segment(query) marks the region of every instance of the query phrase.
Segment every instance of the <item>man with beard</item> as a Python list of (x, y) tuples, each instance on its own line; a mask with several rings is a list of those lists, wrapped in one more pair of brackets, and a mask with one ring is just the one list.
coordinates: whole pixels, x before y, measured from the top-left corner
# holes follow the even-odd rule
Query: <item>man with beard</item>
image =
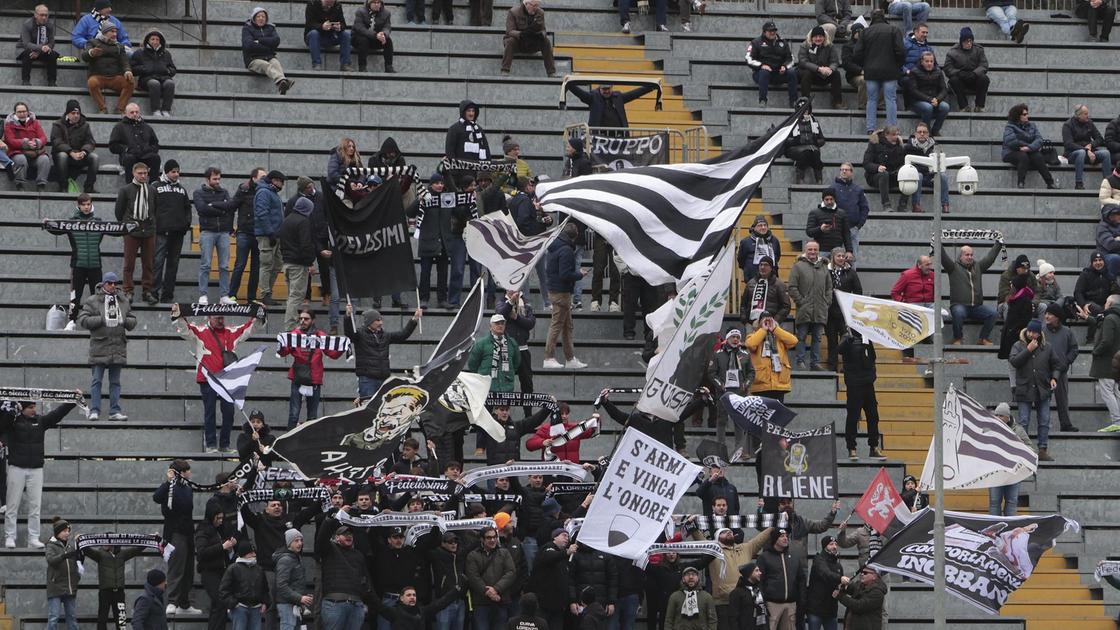
[(693, 567), (687, 567), (684, 571), (681, 583), (681, 588), (670, 597), (667, 607), (666, 618), (666, 627), (670, 630), (717, 630), (716, 608), (711, 595), (699, 588), (699, 582), (700, 578), (698, 570)]

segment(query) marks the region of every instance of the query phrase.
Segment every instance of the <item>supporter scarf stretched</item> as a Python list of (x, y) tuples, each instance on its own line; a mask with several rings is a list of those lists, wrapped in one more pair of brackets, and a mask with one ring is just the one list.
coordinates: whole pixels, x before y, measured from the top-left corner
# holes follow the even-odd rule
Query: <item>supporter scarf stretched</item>
[(599, 417), (596, 413), (590, 418), (580, 422), (570, 428), (565, 428), (565, 424), (555, 424), (550, 427), (549, 433), (552, 444), (544, 449), (544, 455), (547, 460), (554, 460), (558, 458), (552, 450), (578, 438), (588, 431), (592, 433), (586, 439), (590, 439), (599, 435), (600, 429)]
[(248, 304), (213, 304), (179, 303), (179, 309), (180, 317), (205, 316), (233, 316), (254, 317), (262, 321), (266, 319), (266, 311), (260, 303), (255, 302)]
[(552, 395), (541, 393), (513, 392), (489, 392), (485, 402), (487, 407), (504, 406), (529, 406), (547, 408), (556, 417), (559, 412), (559, 404)]
[(445, 503), (454, 499), (458, 499), (465, 503), (499, 502), (520, 505), (522, 501), (523, 497), (518, 494), (488, 493), (468, 493), (459, 495), (445, 494), (432, 494), (426, 497), (433, 501)]
[[(422, 201), (428, 199), (430, 192), (417, 172), (414, 164), (404, 166), (393, 166), (369, 167), (357, 169), (359, 173), (365, 177), (376, 175), (385, 180), (397, 176), (411, 180), (415, 194)], [(334, 188), (344, 194), (339, 194), (339, 198), (343, 198), (346, 188), (346, 182), (340, 181)]]
[(249, 490), (238, 495), (239, 506), (244, 506), (250, 503), (271, 501), (276, 500), (282, 501), (299, 500), (318, 500), (324, 503), (324, 507), (329, 505), (331, 491), (327, 488), (315, 486), (300, 488), (278, 488), (254, 490)]
[(449, 520), (444, 520), (436, 524), (427, 523), (414, 525), (407, 530), (405, 538), (405, 545), (414, 546), (419, 538), (427, 534), (434, 528), (438, 527), (441, 532), (456, 531), (471, 531), (486, 528), (496, 528), (496, 524), (493, 518), (484, 518)]
[(71, 403), (84, 404), (84, 395), (80, 392), (73, 390), (14, 387), (0, 387), (0, 400), (13, 401), (26, 400), (30, 401), (60, 403)]
[(546, 491), (546, 496), (550, 497), (559, 495), (584, 494), (594, 493), (598, 486), (598, 482), (552, 482)]
[(465, 487), (451, 479), (443, 478), (408, 475), (397, 475), (392, 477), (380, 478), (372, 478), (373, 483), (385, 492), (391, 494), (406, 492), (430, 492), (450, 496), (457, 496), (465, 492)]
[(501, 172), (512, 174), (516, 172), (516, 162), (503, 159), (478, 161), (474, 161), (449, 158), (443, 158), (438, 167), (439, 172), (456, 171)]
[(385, 512), (375, 515), (362, 515), (354, 518), (345, 512), (340, 511), (335, 514), (334, 518), (341, 524), (351, 527), (367, 528), (374, 527), (410, 527), (418, 524), (429, 523), (434, 525), (445, 519), (445, 513), (435, 512), (419, 512), (415, 513)]
[(634, 565), (644, 570), (648, 564), (649, 557), (656, 554), (675, 553), (682, 556), (693, 556), (706, 555), (718, 559), (720, 563), (720, 573), (721, 577), (725, 574), (726, 562), (722, 547), (717, 541), (687, 541), (675, 543), (655, 543), (648, 548), (645, 555), (634, 560)]
[(578, 464), (566, 462), (517, 462), (510, 464), (504, 464), (489, 466), (472, 470), (466, 473), (459, 479), (464, 486), (472, 486), (482, 481), (502, 477), (534, 475), (555, 475), (582, 480), (586, 478), (588, 472)]
[[(770, 527), (775, 525), (784, 526), (788, 523), (788, 516), (781, 514), (756, 514), (717, 516), (693, 515), (673, 515), (672, 520), (673, 525), (689, 528), (693, 526), (704, 531), (712, 532), (722, 529), (749, 529)], [(691, 526), (686, 521), (695, 518)]]
[(139, 223), (134, 221), (123, 222), (115, 221), (89, 220), (65, 220), (47, 219), (42, 222), (41, 228), (53, 234), (80, 233), (99, 233), (114, 236), (123, 236), (133, 231), (139, 227)]
[[(1004, 245), (1004, 236), (1001, 231), (988, 229), (943, 229), (941, 237), (944, 240), (967, 240), (971, 241), (980, 240), (991, 240)], [(930, 256), (934, 254), (935, 235), (931, 235), (930, 244)], [(1007, 252), (1006, 247), (1001, 249), (1001, 260), (1007, 262)]]
[(433, 194), (418, 203), (418, 213), (415, 220), (415, 232), (418, 238), (427, 211), (433, 208), (454, 208), (460, 206), (470, 206), (471, 218), (477, 218), (477, 209), (474, 193), (452, 192), (445, 192), (437, 194)]
[[(174, 487), (178, 484), (184, 484), (191, 488), (192, 492), (215, 493), (225, 484), (198, 484), (189, 479), (183, 477), (179, 471), (175, 471), (175, 477), (168, 492), (167, 507), (169, 509), (173, 508)], [(255, 468), (255, 463), (251, 461), (244, 461), (230, 475), (226, 483), (230, 481), (237, 481), (248, 475)]]
[(159, 549), (163, 546), (164, 541), (160, 535), (150, 534), (118, 533), (103, 533), (99, 534), (82, 534), (77, 536), (75, 540), (75, 547), (79, 552), (90, 547), (107, 546), (132, 546)]
[(766, 311), (766, 303), (768, 295), (769, 284), (769, 280), (764, 278), (758, 277), (750, 298), (750, 310), (748, 314), (758, 311)]
[(287, 332), (277, 333), (277, 357), (281, 348), (308, 350), (316, 350), (342, 352), (349, 358), (352, 354), (350, 338), (343, 336), (319, 335)]
[[(627, 388), (606, 388), (606, 392), (610, 393), (639, 394), (643, 392), (645, 388), (635, 387), (631, 387)], [(600, 407), (602, 397), (600, 393), (593, 402), (594, 407)]]

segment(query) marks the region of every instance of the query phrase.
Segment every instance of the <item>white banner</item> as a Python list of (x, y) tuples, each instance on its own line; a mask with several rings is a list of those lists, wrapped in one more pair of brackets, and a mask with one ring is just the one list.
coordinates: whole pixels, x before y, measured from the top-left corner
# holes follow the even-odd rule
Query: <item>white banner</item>
[(604, 552), (633, 560), (643, 557), (671, 520), (675, 508), (702, 468), (634, 428), (628, 428), (619, 443), (594, 497), (580, 531), (579, 542)]
[(933, 333), (934, 319), (933, 309), (917, 305), (849, 293), (836, 290), (834, 296), (844, 315), (848, 327), (860, 333), (866, 340), (885, 347), (896, 349), (907, 349), (918, 343)]
[(530, 236), (522, 235), (509, 215), (502, 213), (494, 213), (469, 221), (464, 232), (465, 243), (470, 257), (489, 270), (496, 284), (503, 289), (519, 290), (525, 282), (550, 244), (560, 233), (563, 223), (538, 235)]
[[(715, 341), (721, 328), (733, 269), (734, 247), (725, 247), (704, 273), (685, 284), (672, 304), (672, 318), (665, 322), (654, 322), (653, 329), (658, 333), (660, 353), (650, 361), (646, 374), (646, 384), (636, 406), (638, 410), (671, 422), (677, 422), (685, 406), (692, 400), (693, 394), (700, 385), (706, 368), (713, 354)], [(662, 336), (662, 331), (667, 329), (673, 332)]]

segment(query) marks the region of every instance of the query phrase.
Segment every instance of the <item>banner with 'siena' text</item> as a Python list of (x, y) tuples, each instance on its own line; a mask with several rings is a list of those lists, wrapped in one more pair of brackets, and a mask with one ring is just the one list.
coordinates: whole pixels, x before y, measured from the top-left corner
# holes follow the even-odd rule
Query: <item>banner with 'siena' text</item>
[(579, 535), (579, 542), (604, 552), (633, 560), (643, 556), (664, 530), (680, 500), (695, 480), (702, 468), (634, 428), (628, 428), (620, 441), (600, 482)]

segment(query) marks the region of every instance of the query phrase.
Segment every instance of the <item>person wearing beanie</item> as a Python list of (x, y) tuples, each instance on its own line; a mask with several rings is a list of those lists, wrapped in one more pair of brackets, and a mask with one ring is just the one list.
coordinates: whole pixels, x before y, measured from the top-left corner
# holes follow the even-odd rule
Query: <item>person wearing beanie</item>
[[(506, 135), (502, 137), (502, 149), (507, 161), (515, 161), (515, 174), (517, 178), (524, 178), (532, 180), (536, 177), (531, 168), (526, 161), (521, 158), (521, 145), (512, 136)], [(515, 192), (511, 187), (507, 192), (512, 195)]]
[(575, 177), (593, 174), (593, 169), (590, 158), (586, 156), (583, 138), (572, 135), (568, 140), (565, 147), (565, 153), (566, 159), (563, 173), (565, 177)]
[(46, 570), (47, 622), (49, 628), (56, 628), (60, 617), (65, 613), (67, 630), (79, 630), (76, 611), (78, 586), (84, 571), (76, 551), (70, 546), (71, 526), (67, 521), (56, 516), (52, 520), (53, 535), (48, 542), (45, 550)]
[[(743, 334), (738, 328), (726, 331), (724, 342), (716, 352), (711, 361), (711, 377), (716, 387), (713, 393), (713, 398), (720, 399), (724, 392), (741, 396), (748, 396), (755, 377), (755, 370), (749, 353), (743, 345)], [(741, 452), (749, 459), (754, 450), (753, 437), (733, 422), (735, 454)], [(728, 415), (724, 405), (717, 405), (717, 441), (723, 443), (727, 431)], [(735, 463), (736, 457), (732, 457), (732, 463)]]
[(112, 15), (112, 6), (110, 0), (93, 0), (91, 11), (81, 17), (75, 25), (72, 31), (71, 43), (79, 52), (85, 49), (89, 41), (95, 39), (101, 26), (106, 23), (112, 24), (118, 31), (117, 41), (128, 48), (132, 46), (127, 32), (120, 20)]
[(207, 630), (226, 630), (227, 612), (220, 602), (218, 594), (219, 585), (236, 546), (239, 533), (236, 529), (236, 497), (234, 496), (233, 515), (227, 516), (220, 501), (216, 500), (229, 485), (228, 477), (219, 492), (206, 503), (204, 518), (198, 522), (192, 539), (197, 559), (197, 568), (202, 586), (210, 602), (208, 617)]
[(383, 329), (383, 320), (380, 312), (373, 308), (367, 309), (362, 315), (362, 327), (355, 330), (353, 306), (347, 303), (344, 321), (344, 333), (351, 341), (355, 357), (358, 397), (363, 399), (374, 395), (380, 387), (383, 381), (390, 376), (390, 347), (394, 344), (403, 343), (413, 334), (424, 312), (419, 307), (415, 310), (413, 316), (400, 331), (388, 332)]
[[(109, 113), (102, 90), (106, 89), (118, 92), (116, 114), (124, 113), (125, 107), (134, 92), (133, 73), (130, 60), (130, 47), (119, 39), (124, 30), (110, 19), (100, 23), (95, 34), (84, 45), (79, 58), (88, 64), (87, 88), (100, 114)], [(74, 37), (79, 36), (76, 28)]]
[(810, 572), (807, 591), (803, 606), (809, 626), (813, 628), (827, 628), (835, 625), (838, 611), (838, 603), (831, 593), (841, 586), (844, 575), (844, 570), (838, 557), (839, 547), (837, 539), (830, 535), (823, 535), (820, 540), (820, 552), (815, 555)]
[(757, 275), (759, 262), (764, 257), (770, 257), (772, 267), (776, 270), (781, 258), (781, 242), (770, 232), (767, 216), (759, 214), (755, 216), (752, 222), (750, 232), (739, 242), (738, 257), (738, 264), (743, 274), (745, 281), (749, 281)]
[(550, 629), (554, 627), (563, 628), (563, 621), (569, 608), (569, 581), (570, 559), (577, 549), (570, 542), (569, 533), (562, 527), (556, 527), (545, 535), (545, 542), (535, 541), (541, 544), (533, 560), (532, 569), (526, 590), (536, 595), (541, 613), (548, 623)]
[(797, 601), (804, 601), (804, 592), (806, 581), (804, 559), (800, 560), (792, 554), (790, 547), (790, 531), (782, 528), (772, 528), (769, 544), (760, 553), (756, 562), (762, 573), (761, 591), (768, 608), (772, 629), (794, 630), (797, 613)]
[[(220, 304), (235, 304), (236, 300), (229, 296), (230, 277), (229, 272), (230, 244), (229, 235), (234, 230), (234, 219), (239, 203), (230, 197), (229, 192), (221, 186), (222, 170), (214, 165), (205, 170), (203, 183), (193, 194), (192, 199), (194, 208), (198, 215), (199, 229), (200, 259), (197, 285), (199, 304), (208, 304), (212, 253), (217, 252), (218, 268), (219, 300)], [(162, 281), (160, 285), (160, 299), (164, 302), (173, 302), (174, 282)], [(160, 245), (157, 239), (157, 277), (171, 279), (176, 277), (169, 263), (167, 273), (158, 272)], [(178, 253), (185, 230), (177, 233), (178, 243), (170, 242), (171, 250), (174, 254), (177, 266)], [(157, 221), (158, 232), (163, 234), (163, 225)], [(190, 217), (188, 208), (186, 229), (190, 227)], [(175, 160), (168, 160), (165, 166), (172, 164)]]
[(256, 551), (248, 539), (237, 542), (236, 549), (236, 559), (226, 569), (218, 589), (219, 601), (228, 611), (233, 630), (259, 630), (262, 624), (261, 617), (269, 610), (273, 608), (269, 585), (266, 580), (265, 571), (259, 566)]
[(152, 569), (146, 575), (143, 592), (134, 602), (131, 622), (134, 630), (168, 630), (167, 613), (164, 608), (167, 579), (163, 571), (156, 569)]
[[(291, 214), (298, 199), (307, 198), (312, 202), (313, 208), (310, 217), (317, 252), (315, 262), (319, 277), (322, 306), (328, 307), (329, 323), (333, 334), (337, 334), (341, 301), (336, 287), (331, 284), (338, 284), (331, 263), (331, 258), (323, 255), (331, 250), (323, 194), (316, 186), (315, 180), (302, 175), (297, 178), (295, 193), (285, 202), (284, 213), (285, 218)], [(309, 279), (304, 295), (304, 302), (311, 300), (311, 284)]]
[(54, 153), (54, 173), (61, 186), (67, 185), (71, 178), (85, 171), (83, 192), (96, 193), (95, 186), (100, 159), (95, 150), (95, 142), (89, 123), (83, 114), (79, 101), (72, 99), (67, 101), (64, 115), (52, 124), (50, 139), (51, 149)]
[[(1020, 482), (989, 488), (989, 514), (995, 516), (1017, 516), (1018, 502), (1020, 487)], [(993, 414), (1007, 425), (1015, 434), (1018, 439), (1033, 452), (1037, 453), (1037, 449), (1031, 442), (1024, 428), (1014, 420), (1009, 403), (1001, 402), (993, 409)]]
[[(971, 27), (965, 26), (960, 31), (959, 42), (947, 51), (942, 68), (957, 99), (957, 110), (964, 112), (973, 112), (984, 113), (990, 80), (987, 74), (989, 66), (984, 47), (976, 42)], [(974, 106), (969, 106), (968, 93), (974, 94)]]
[[(717, 607), (711, 594), (701, 588), (699, 571), (691, 566), (684, 569), (679, 590), (670, 595), (666, 612), (666, 630), (716, 630), (719, 625), (716, 612)], [(730, 629), (730, 620), (723, 626)]]
[(57, 63), (60, 55), (56, 48), (55, 37), (55, 22), (50, 17), (49, 9), (44, 5), (37, 5), (34, 10), (32, 17), (28, 18), (21, 26), (19, 40), (17, 46), (17, 60), (21, 65), (21, 85), (26, 86), (31, 85), (31, 71), (33, 63), (38, 62), (45, 66), (47, 85), (54, 88), (57, 84)]
[[(839, 47), (833, 44), (822, 24), (814, 27), (799, 48), (798, 54), (797, 69), (800, 85), (800, 96), (810, 99), (813, 85), (828, 86), (831, 98), (832, 109), (843, 109), (843, 102), (841, 94), (840, 53)], [(821, 183), (819, 174), (815, 183)], [(821, 140), (823, 144), (823, 134)]]
[(131, 57), (131, 63), (138, 78), (138, 85), (144, 87), (149, 93), (151, 112), (152, 117), (170, 117), (175, 95), (175, 83), (173, 79), (177, 70), (163, 34), (158, 30), (152, 30), (144, 37), (141, 49)]
[(289, 529), (284, 532), (285, 547), (277, 549), (273, 554), (273, 560), (275, 567), (275, 603), (279, 616), (279, 630), (295, 630), (299, 621), (299, 615), (295, 612), (298, 607), (310, 608), (314, 599), (300, 556), (304, 546), (304, 537), (298, 529)]
[[(109, 624), (116, 624), (119, 610), (125, 606), (126, 562), (144, 552), (144, 547), (136, 546), (114, 546), (90, 547), (82, 551), (84, 557), (98, 563), (98, 597), (97, 630), (106, 630)], [(167, 580), (162, 571), (152, 570), (159, 573), (160, 580), (155, 583), (157, 585)], [(159, 592), (161, 596), (159, 611), (163, 613), (162, 588)]]
[(292, 330), (296, 325), (298, 312), (307, 291), (310, 268), (314, 263), (319, 252), (318, 244), (314, 236), (311, 218), (314, 207), (312, 200), (302, 195), (295, 200), (292, 212), (282, 220), (277, 234), (279, 242), (280, 256), (283, 264), (282, 269), (286, 280), (288, 292), (284, 315), (283, 330)]
[(762, 574), (756, 562), (751, 561), (739, 567), (739, 580), (729, 599), (730, 617), (738, 621), (733, 630), (769, 630), (769, 612), (761, 591), (761, 584)]
[(108, 271), (92, 294), (83, 302), (82, 307), (75, 320), (76, 326), (90, 331), (89, 362), (92, 374), (88, 419), (93, 420), (99, 419), (101, 404), (101, 390), (106, 372), (109, 378), (110, 420), (117, 421), (127, 420), (120, 407), (120, 379), (122, 368), (127, 364), (127, 333), (136, 327), (137, 319), (131, 310), (132, 303), (120, 289), (116, 274)]
[(1019, 340), (1012, 346), (1008, 360), (1014, 375), (1013, 397), (1018, 406), (1018, 420), (1024, 431), (1029, 430), (1031, 411), (1035, 412), (1037, 420), (1038, 456), (1039, 461), (1054, 461), (1048, 452), (1048, 440), (1050, 425), (1050, 399), (1053, 391), (1057, 386), (1057, 380), (1065, 359), (1055, 354), (1053, 346), (1047, 342), (1043, 329), (1043, 322), (1033, 318), (1019, 335)]
[[(153, 264), (154, 268), (150, 295), (144, 299), (153, 305), (160, 301), (161, 296), (167, 296), (162, 302), (172, 302), (174, 289), (178, 275), (179, 262), (186, 233), (192, 228), (192, 207), (190, 195), (180, 181), (181, 173), (179, 163), (172, 158), (163, 163), (163, 172), (153, 184), (156, 198), (154, 248)], [(199, 264), (209, 269), (209, 253), (203, 240), (203, 261)]]
[(16, 408), (6, 407), (0, 410), (0, 435), (6, 436), (4, 442), (8, 449), (4, 526), (5, 539), (4, 546), (7, 550), (16, 548), (18, 509), (26, 497), (27, 507), (27, 546), (33, 549), (43, 549), (44, 543), (40, 540), (41, 524), (40, 516), (45, 458), (45, 432), (57, 426), (77, 404), (66, 403), (55, 406), (48, 414), (38, 415), (35, 401), (23, 401)]
[(1066, 312), (1062, 305), (1053, 301), (1046, 305), (1042, 318), (1045, 325), (1044, 331), (1047, 341), (1061, 362), (1054, 394), (1061, 432), (1076, 432), (1079, 430), (1072, 423), (1069, 411), (1069, 371), (1077, 357), (1079, 349), (1076, 339), (1071, 329), (1064, 324)]
[(1039, 259), (1036, 263), (1038, 270), (1036, 277), (1038, 284), (1038, 288), (1036, 296), (1036, 314), (1040, 319), (1050, 304), (1064, 305), (1067, 300), (1063, 295), (1062, 291), (1057, 281), (1054, 265), (1043, 259)]

